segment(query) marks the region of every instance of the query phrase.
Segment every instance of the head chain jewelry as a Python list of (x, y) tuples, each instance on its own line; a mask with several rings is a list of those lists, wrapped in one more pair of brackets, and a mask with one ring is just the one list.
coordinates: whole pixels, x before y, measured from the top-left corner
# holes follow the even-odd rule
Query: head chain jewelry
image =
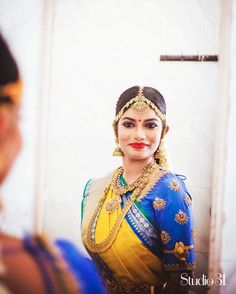
[(113, 126), (114, 130), (117, 123), (123, 115), (126, 110), (127, 110), (129, 106), (134, 105), (134, 108), (136, 112), (141, 112), (145, 111), (148, 106), (152, 108), (156, 113), (163, 123), (164, 126), (166, 122), (166, 115), (161, 112), (154, 103), (145, 97), (143, 92), (144, 88), (145, 87), (139, 87), (139, 90), (138, 95), (133, 98), (126, 103), (119, 112), (116, 116), (113, 122)]

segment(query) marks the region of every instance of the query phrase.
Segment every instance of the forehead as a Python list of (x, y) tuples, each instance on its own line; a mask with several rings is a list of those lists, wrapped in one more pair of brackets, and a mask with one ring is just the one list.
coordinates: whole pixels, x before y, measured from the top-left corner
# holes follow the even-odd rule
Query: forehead
[(145, 111), (141, 112), (138, 112), (133, 109), (130, 107), (127, 111), (126, 110), (121, 118), (121, 119), (127, 117), (137, 120), (158, 119), (156, 120), (160, 121), (162, 121), (161, 120), (154, 110), (150, 107), (148, 107)]

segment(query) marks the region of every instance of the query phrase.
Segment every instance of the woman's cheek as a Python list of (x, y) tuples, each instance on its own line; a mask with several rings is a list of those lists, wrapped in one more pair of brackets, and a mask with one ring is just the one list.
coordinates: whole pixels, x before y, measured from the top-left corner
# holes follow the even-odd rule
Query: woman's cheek
[(159, 146), (161, 134), (158, 132), (153, 132), (150, 137), (151, 140), (153, 145), (155, 145), (157, 148)]
[(117, 137), (121, 140), (119, 141), (125, 141), (129, 139), (130, 135), (130, 131), (126, 129), (121, 128), (119, 132), (119, 136)]

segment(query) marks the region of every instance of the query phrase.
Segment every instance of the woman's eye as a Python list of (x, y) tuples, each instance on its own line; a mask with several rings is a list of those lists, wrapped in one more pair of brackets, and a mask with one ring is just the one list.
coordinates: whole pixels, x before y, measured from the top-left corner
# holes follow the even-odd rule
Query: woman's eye
[(127, 128), (130, 128), (134, 126), (134, 124), (130, 122), (124, 122), (123, 125), (124, 126)]
[(146, 124), (147, 129), (148, 128), (151, 128), (152, 129), (157, 127), (158, 125), (155, 123), (150, 123)]

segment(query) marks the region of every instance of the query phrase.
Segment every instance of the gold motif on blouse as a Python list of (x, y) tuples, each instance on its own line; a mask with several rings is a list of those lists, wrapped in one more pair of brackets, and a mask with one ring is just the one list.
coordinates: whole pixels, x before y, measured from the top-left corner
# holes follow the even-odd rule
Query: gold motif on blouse
[(170, 240), (171, 239), (169, 234), (165, 231), (163, 230), (160, 235), (161, 239), (161, 240), (164, 245), (168, 243)]
[(160, 210), (164, 209), (166, 205), (166, 201), (164, 199), (156, 197), (154, 201), (153, 202), (153, 207), (158, 210)]
[(192, 201), (189, 195), (187, 194), (185, 194), (184, 197), (185, 202), (189, 205), (192, 205)]
[(170, 182), (168, 187), (172, 190), (176, 192), (180, 190), (180, 184), (177, 182), (173, 180), (173, 181)]
[(175, 216), (175, 221), (179, 224), (186, 224), (188, 222), (188, 218), (187, 214), (180, 210), (179, 210), (177, 214)]

